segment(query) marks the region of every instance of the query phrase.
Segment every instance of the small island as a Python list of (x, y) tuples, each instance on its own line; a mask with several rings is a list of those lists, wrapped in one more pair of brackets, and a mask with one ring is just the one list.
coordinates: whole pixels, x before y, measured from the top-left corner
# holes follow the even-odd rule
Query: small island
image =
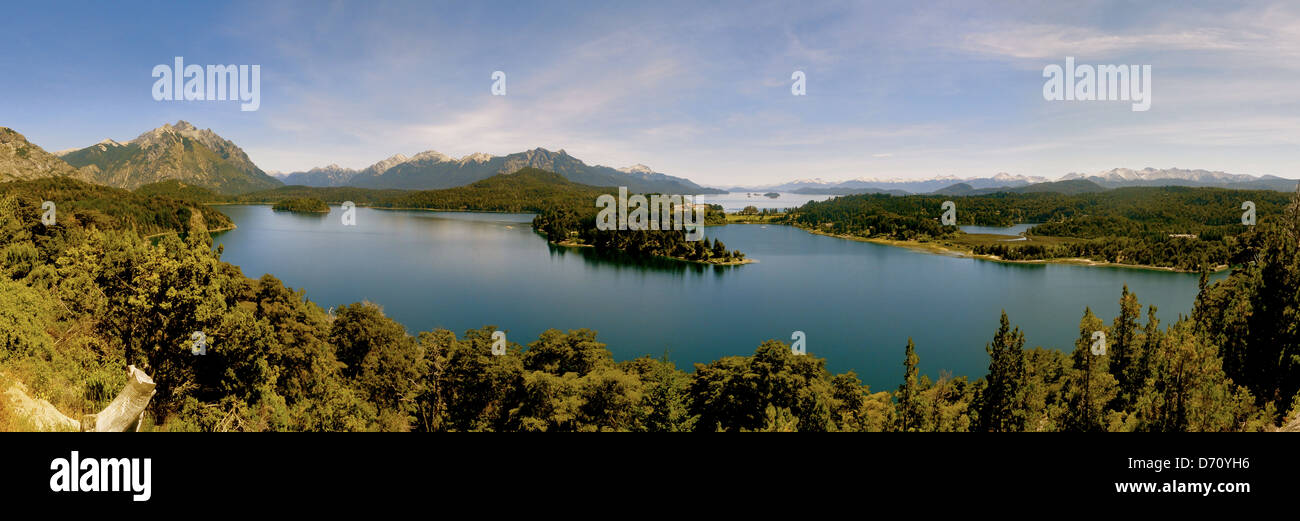
[[(723, 242), (716, 239), (687, 240), (684, 230), (601, 231), (597, 229), (595, 213), (585, 208), (559, 208), (542, 211), (532, 221), (534, 231), (545, 236), (551, 244), (567, 247), (590, 247), (602, 252), (618, 252), (640, 258), (660, 257), (686, 262), (724, 266), (748, 264), (754, 262), (738, 250), (729, 250)], [(725, 215), (719, 205), (707, 205), (704, 214), (704, 225), (726, 225)]]
[(769, 198), (773, 199), (780, 198), (780, 194), (776, 192), (769, 192), (762, 195)]
[(328, 213), (330, 210), (328, 206), (324, 201), (314, 198), (289, 198), (277, 202), (272, 206), (273, 211), (284, 211), (300, 213)]

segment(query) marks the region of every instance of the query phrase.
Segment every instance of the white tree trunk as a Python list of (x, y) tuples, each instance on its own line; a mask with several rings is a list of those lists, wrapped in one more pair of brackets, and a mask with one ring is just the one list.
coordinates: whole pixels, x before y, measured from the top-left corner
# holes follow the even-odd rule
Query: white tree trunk
[(128, 367), (129, 375), (127, 384), (116, 398), (103, 410), (98, 414), (86, 415), (81, 422), (81, 431), (108, 432), (123, 432), (138, 431), (144, 411), (155, 392), (155, 383), (150, 377), (132, 365)]

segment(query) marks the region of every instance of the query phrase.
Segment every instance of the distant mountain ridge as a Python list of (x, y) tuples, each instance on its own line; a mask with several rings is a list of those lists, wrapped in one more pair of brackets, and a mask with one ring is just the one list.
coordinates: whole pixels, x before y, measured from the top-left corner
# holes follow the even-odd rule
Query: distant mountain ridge
[(977, 189), (966, 183), (961, 183), (931, 192), (936, 195), (968, 196), (985, 195), (995, 193), (1058, 193), (1068, 195), (1102, 192), (1108, 189), (1090, 180), (1084, 179), (1073, 179), (1060, 181), (1038, 183), (1016, 187), (981, 188)]
[(1241, 174), (1232, 174), (1220, 171), (1192, 170), (1175, 168), (1157, 169), (1148, 167), (1141, 170), (1118, 168), (1094, 174), (1068, 173), (1060, 180), (1086, 179), (1106, 188), (1114, 188), (1130, 186), (1199, 186), (1244, 189), (1267, 189), (1281, 191), (1292, 191), (1296, 189), (1297, 180), (1287, 179), (1272, 175), (1256, 176)]
[(168, 124), (144, 133), (124, 145), (108, 138), (92, 146), (63, 153), (61, 158), (72, 166), (86, 169), (97, 183), (120, 188), (134, 189), (144, 185), (167, 180), (176, 180), (222, 193), (241, 193), (270, 188), (283, 184), (256, 166), (242, 149), (208, 129), (200, 130), (182, 119), (174, 125)]
[[(865, 193), (888, 193), (896, 195), (936, 193), (954, 195), (961, 193), (991, 193), (1001, 191), (1043, 191), (1066, 190), (1073, 194), (1075, 190), (1091, 191), (1093, 186), (1105, 189), (1135, 186), (1173, 186), (1214, 187), (1249, 190), (1265, 189), (1279, 191), (1296, 191), (1298, 181), (1271, 175), (1255, 176), (1244, 174), (1231, 174), (1219, 171), (1147, 168), (1140, 170), (1117, 168), (1094, 174), (1069, 173), (1054, 181), (1045, 177), (1016, 175), (1002, 173), (989, 177), (960, 178), (953, 176), (940, 176), (924, 179), (892, 179), (862, 178), (837, 182), (818, 179), (793, 181), (784, 184), (728, 188), (734, 192), (784, 191), (802, 194), (845, 195)], [(1038, 189), (1024, 190), (1017, 189), (1039, 185)], [(1088, 184), (1072, 183), (1086, 180)]]
[(377, 189), (429, 190), (464, 186), (500, 174), (509, 174), (524, 168), (534, 168), (557, 173), (572, 182), (593, 186), (627, 186), (631, 192), (654, 192), (678, 194), (722, 193), (722, 190), (703, 187), (687, 179), (655, 172), (650, 168), (640, 164), (620, 169), (598, 165), (588, 165), (562, 149), (554, 152), (543, 148), (499, 156), (479, 152), (456, 159), (435, 151), (427, 151), (408, 157), (399, 154), (361, 170), (341, 168), (336, 165), (287, 174), (282, 179), (286, 184), (322, 187), (348, 186)]
[(976, 177), (962, 178), (950, 175), (921, 179), (889, 178), (860, 178), (843, 181), (826, 181), (819, 179), (803, 179), (781, 184), (744, 187), (738, 186), (730, 188), (732, 192), (758, 192), (773, 191), (806, 194), (823, 194), (842, 195), (862, 193), (929, 193), (961, 182), (976, 188), (1018, 187), (1049, 181), (1043, 177), (1015, 175), (1004, 173), (999, 173), (990, 177)]

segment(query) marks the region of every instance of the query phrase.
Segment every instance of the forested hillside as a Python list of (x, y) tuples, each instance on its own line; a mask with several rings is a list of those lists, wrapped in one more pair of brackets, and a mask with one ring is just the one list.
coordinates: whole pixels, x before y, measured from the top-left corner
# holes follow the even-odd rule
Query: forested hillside
[[(327, 312), (269, 275), (253, 281), (225, 262), (204, 232), (146, 240), (130, 225), (146, 219), (76, 219), (46, 228), (23, 184), (6, 184), (0, 211), (0, 251), (6, 259), (0, 278), (0, 373), (27, 386), (71, 417), (103, 408), (123, 384), (127, 363), (144, 369), (159, 384), (144, 427), (153, 430), (550, 430), (711, 431), (715, 430), (898, 431), (1188, 431), (1269, 430), (1300, 412), (1300, 214), (1300, 200), (1241, 236), (1240, 265), (1225, 281), (1203, 287), (1192, 316), (1161, 325), (1127, 288), (1120, 296), (1121, 315), (1108, 322), (1084, 309), (1075, 345), (1029, 349), (1008, 316), (987, 339), (969, 339), (990, 353), (989, 372), (981, 378), (919, 375), (914, 347), (907, 345), (898, 389), (867, 389), (853, 373), (831, 374), (820, 357), (795, 355), (784, 341), (765, 341), (752, 355), (726, 357), (685, 372), (666, 361), (648, 357), (616, 362), (592, 330), (548, 331), (525, 346), (511, 341), (503, 356), (492, 355), (492, 325), (458, 334), (443, 329), (410, 334), (374, 304), (356, 303)], [(131, 194), (52, 178), (61, 195), (87, 194), (92, 200), (68, 200), (64, 206), (92, 208), (102, 189), (133, 206)], [(193, 333), (207, 336), (207, 355), (191, 354)], [(0, 429), (22, 426), (9, 410), (0, 412)], [(1108, 338), (1104, 352), (1094, 354), (1093, 335), (1100, 330)], [(162, 220), (175, 227), (184, 220)]]
[(163, 232), (188, 232), (194, 218), (200, 217), (206, 230), (228, 229), (234, 225), (227, 216), (196, 201), (142, 192), (135, 192), (88, 183), (65, 177), (55, 177), (26, 181), (0, 183), (0, 199), (12, 207), (10, 211), (37, 216), (30, 223), (40, 224), (41, 206), (46, 200), (55, 203), (56, 228), (130, 229), (145, 236)]
[[(1008, 242), (973, 245), (971, 251), (1010, 260), (1085, 258), (1108, 262), (1177, 268), (1191, 271), (1227, 264), (1238, 245), (1238, 236), (1249, 228), (1242, 225), (1243, 202), (1255, 202), (1258, 223), (1280, 216), (1291, 195), (1272, 191), (1241, 191), (1211, 188), (1163, 187), (1138, 187), (1069, 195), (1058, 193), (1001, 193), (968, 197), (856, 195), (809, 203), (791, 213), (789, 220), (795, 225), (837, 235), (904, 240), (951, 240), (960, 233), (955, 227), (940, 225), (943, 201), (955, 202), (957, 225), (1008, 226), (1019, 223), (1040, 223), (1029, 231), (1030, 241), (1023, 243)], [(1063, 238), (1059, 241), (1035, 241), (1034, 238)]]
[(287, 199), (314, 198), (335, 204), (350, 201), (360, 205), (384, 208), (400, 208), (481, 211), (533, 212), (557, 206), (573, 207), (593, 205), (597, 196), (602, 193), (616, 193), (617, 188), (589, 186), (572, 182), (557, 174), (533, 168), (525, 168), (509, 174), (500, 174), (463, 186), (447, 189), (418, 191), (398, 190), (376, 190), (348, 187), (316, 187), (290, 186), (223, 198), (222, 202), (253, 203), (272, 203)]

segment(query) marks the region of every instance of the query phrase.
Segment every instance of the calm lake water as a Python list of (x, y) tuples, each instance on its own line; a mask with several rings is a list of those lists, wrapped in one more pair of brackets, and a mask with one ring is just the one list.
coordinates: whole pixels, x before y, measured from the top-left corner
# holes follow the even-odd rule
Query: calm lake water
[(392, 211), (357, 208), (357, 226), (343, 227), (337, 206), (327, 217), (273, 212), (269, 206), (221, 206), (239, 228), (216, 235), (216, 243), (225, 245), (223, 260), (239, 265), (250, 278), (269, 272), (325, 308), (366, 300), (377, 303), (413, 333), (440, 327), (458, 332), (491, 324), (507, 331), (509, 340), (527, 345), (546, 329), (592, 328), (619, 360), (665, 353), (683, 369), (728, 355), (749, 355), (764, 339), (790, 340), (794, 330), (806, 333), (808, 353), (826, 358), (833, 373), (852, 369), (875, 390), (891, 389), (901, 380), (903, 352), (908, 337), (914, 337), (923, 373), (936, 377), (941, 370), (976, 378), (987, 371), (985, 344), (992, 340), (1002, 308), (1026, 334), (1027, 345), (1071, 349), (1086, 305), (1109, 323), (1117, 312), (1121, 288), (1126, 282), (1145, 305), (1156, 304), (1164, 325), (1189, 312), (1197, 291), (1197, 276), (1156, 271), (1059, 265), (1016, 265), (916, 252), (902, 248), (818, 236), (787, 226), (739, 225), (706, 228), (706, 232), (760, 262), (736, 267), (710, 267), (669, 261), (634, 262), (601, 256), (589, 249), (554, 248), (530, 229), (531, 215)]
[(780, 192), (776, 198), (769, 198), (762, 194), (767, 192), (735, 192), (723, 194), (701, 195), (695, 196), (695, 202), (703, 204), (717, 204), (723, 206), (724, 211), (732, 212), (741, 210), (749, 205), (758, 208), (782, 209), (798, 207), (810, 201), (821, 201), (836, 197), (832, 195), (808, 195)]

